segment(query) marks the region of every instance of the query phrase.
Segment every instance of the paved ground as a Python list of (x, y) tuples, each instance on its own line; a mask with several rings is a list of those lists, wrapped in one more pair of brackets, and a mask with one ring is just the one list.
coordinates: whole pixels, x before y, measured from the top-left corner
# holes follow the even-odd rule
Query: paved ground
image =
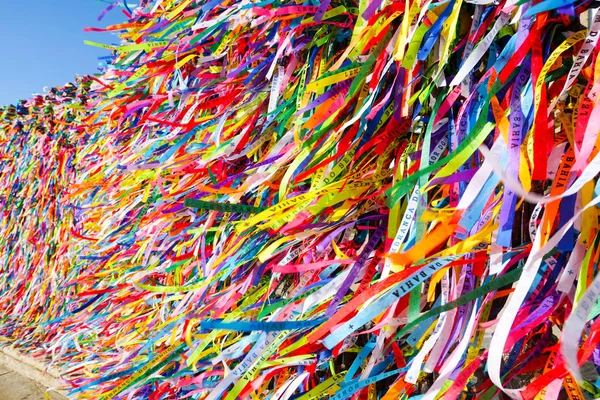
[[(48, 399), (44, 395), (46, 388), (36, 382), (14, 372), (0, 365), (0, 400), (44, 400)], [(51, 392), (49, 395), (51, 400), (63, 400), (66, 398), (57, 393)]]

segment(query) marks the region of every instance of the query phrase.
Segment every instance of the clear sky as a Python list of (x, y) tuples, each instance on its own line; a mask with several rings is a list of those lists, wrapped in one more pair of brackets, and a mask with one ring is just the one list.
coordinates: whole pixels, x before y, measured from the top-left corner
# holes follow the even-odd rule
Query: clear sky
[(118, 39), (114, 34), (106, 32), (83, 32), (84, 27), (104, 27), (111, 24), (125, 22), (126, 18), (119, 8), (114, 8), (100, 21), (96, 20), (101, 12), (116, 0), (0, 0), (0, 105), (14, 104), (18, 99), (31, 97), (32, 93), (42, 93), (45, 86), (50, 87), (72, 82), (75, 74), (83, 75), (97, 72), (99, 57), (110, 55), (108, 50), (86, 45), (82, 41), (87, 40), (105, 43), (117, 43)]

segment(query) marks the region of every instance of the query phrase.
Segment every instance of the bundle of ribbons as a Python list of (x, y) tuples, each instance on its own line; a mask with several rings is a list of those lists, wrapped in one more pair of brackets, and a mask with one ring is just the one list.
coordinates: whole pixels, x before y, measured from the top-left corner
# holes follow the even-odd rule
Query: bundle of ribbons
[(88, 43), (108, 50), (100, 73), (0, 110), (0, 338), (34, 356), (45, 356), (65, 371), (65, 384), (74, 399), (459, 399), (582, 399), (600, 396), (600, 315), (599, 233), (600, 112), (599, 3), (583, 0), (264, 0), (142, 0), (134, 6), (118, 0), (103, 12), (124, 12), (124, 23), (87, 30), (114, 33), (113, 44)]

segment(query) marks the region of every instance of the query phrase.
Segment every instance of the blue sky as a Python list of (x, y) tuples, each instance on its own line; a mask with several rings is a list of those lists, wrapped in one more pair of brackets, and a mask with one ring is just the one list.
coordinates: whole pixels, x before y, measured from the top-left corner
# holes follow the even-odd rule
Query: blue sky
[(99, 57), (109, 55), (108, 50), (85, 45), (82, 41), (87, 40), (106, 43), (115, 43), (119, 40), (112, 33), (83, 32), (84, 27), (104, 27), (111, 24), (125, 22), (126, 18), (119, 8), (112, 9), (100, 22), (96, 19), (106, 7), (114, 1), (90, 0), (0, 0), (0, 105), (13, 104), (20, 98), (29, 98), (32, 93), (42, 93), (44, 86), (62, 85), (73, 80), (75, 74), (83, 75), (97, 72)]

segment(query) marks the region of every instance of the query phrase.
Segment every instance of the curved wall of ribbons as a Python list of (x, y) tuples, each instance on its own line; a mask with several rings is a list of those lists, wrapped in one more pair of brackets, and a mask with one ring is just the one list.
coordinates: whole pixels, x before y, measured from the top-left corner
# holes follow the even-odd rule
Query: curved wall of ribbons
[(71, 398), (92, 399), (494, 399), (579, 399), (600, 397), (600, 292), (598, 219), (600, 156), (600, 118), (599, 3), (587, 1), (389, 0), (142, 1), (136, 7), (116, 2), (126, 16), (122, 24), (88, 30), (116, 33), (114, 44), (87, 43), (108, 49), (105, 71), (0, 110), (0, 338), (25, 352), (49, 358), (64, 370)]

